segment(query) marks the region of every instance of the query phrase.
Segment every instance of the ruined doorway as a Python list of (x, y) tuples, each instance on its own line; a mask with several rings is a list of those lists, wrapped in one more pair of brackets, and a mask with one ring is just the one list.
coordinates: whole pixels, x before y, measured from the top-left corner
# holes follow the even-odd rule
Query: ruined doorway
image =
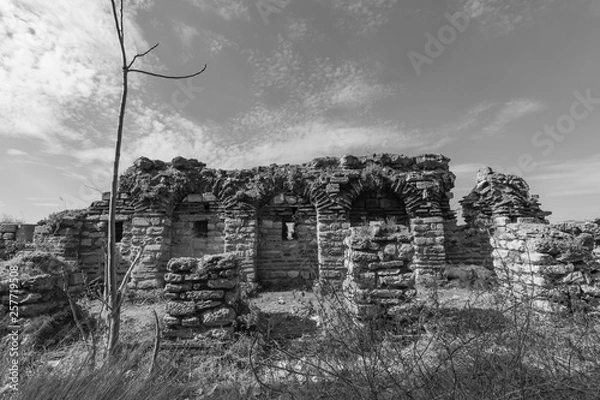
[(258, 211), (258, 240), (256, 264), (258, 282), (263, 288), (274, 289), (282, 289), (297, 288), (311, 285), (316, 276), (318, 261), (316, 225), (316, 212), (311, 204), (291, 195), (278, 195)]

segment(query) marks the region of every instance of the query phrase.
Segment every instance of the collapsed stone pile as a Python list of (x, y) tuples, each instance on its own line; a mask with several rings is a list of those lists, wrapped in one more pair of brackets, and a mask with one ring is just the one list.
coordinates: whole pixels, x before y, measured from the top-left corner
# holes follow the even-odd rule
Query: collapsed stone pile
[(2, 303), (0, 309), (0, 316), (4, 316), (7, 312), (7, 307), (18, 303), (18, 318), (29, 318), (44, 314), (50, 314), (68, 307), (68, 299), (64, 290), (68, 287), (69, 283), (73, 284), (69, 274), (69, 265), (47, 253), (36, 252), (29, 255), (16, 258), (8, 262), (2, 263), (2, 269), (0, 277), (0, 294), (2, 298)]
[(598, 219), (593, 222), (591, 221), (567, 221), (551, 225), (555, 228), (563, 232), (569, 233), (575, 235), (580, 235), (584, 233), (591, 235), (593, 237), (594, 245), (594, 249), (593, 254), (596, 262), (600, 262), (600, 219)]
[(494, 172), (490, 167), (484, 167), (477, 173), (477, 183), (475, 187), (460, 203), (463, 208), (463, 216), (467, 224), (472, 226), (487, 225), (496, 217), (523, 218), (528, 218), (537, 222), (544, 222), (550, 213), (541, 210), (538, 195), (529, 195), (529, 186), (523, 179), (517, 176)]
[(416, 297), (415, 282), (415, 273), (411, 267), (415, 250), (411, 244), (411, 235), (407, 227), (399, 225), (394, 226), (386, 225), (375, 225), (368, 227), (360, 227), (350, 228), (350, 235), (343, 241), (346, 247), (345, 256), (345, 265), (348, 271), (343, 286), (343, 290), (348, 307), (358, 319), (365, 320), (384, 316), (393, 316), (400, 312)]
[(517, 297), (533, 299), (534, 308), (544, 311), (565, 311), (584, 310), (592, 312), (600, 312), (600, 263), (593, 260), (592, 252), (594, 245), (593, 237), (585, 233), (577, 235), (563, 232), (547, 224), (515, 223), (499, 226), (491, 241), (494, 248), (494, 268), (502, 288)]
[(240, 297), (239, 273), (240, 265), (238, 258), (230, 252), (216, 255), (206, 255), (201, 258), (173, 258), (168, 262), (167, 267), (168, 272), (165, 276), (166, 285), (164, 289), (165, 296), (168, 300), (166, 310), (168, 314), (164, 318), (164, 322), (167, 327), (164, 335), (186, 339), (194, 337), (196, 334), (220, 337), (229, 333), (237, 316), (238, 304)]

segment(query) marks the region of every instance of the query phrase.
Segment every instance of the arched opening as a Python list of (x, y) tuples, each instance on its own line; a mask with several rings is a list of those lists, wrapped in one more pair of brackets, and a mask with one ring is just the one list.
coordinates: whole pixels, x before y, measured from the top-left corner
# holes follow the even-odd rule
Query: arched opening
[(311, 204), (295, 196), (282, 194), (273, 198), (270, 203), (259, 209), (258, 214), (258, 239), (256, 265), (258, 283), (265, 288), (278, 289), (298, 287), (311, 284), (312, 280), (316, 278), (316, 273), (318, 262), (316, 223), (316, 212)]
[(368, 225), (372, 222), (378, 221), (404, 225), (409, 225), (409, 218), (404, 204), (396, 195), (386, 189), (364, 190), (353, 202), (349, 215), (351, 226), (355, 226)]

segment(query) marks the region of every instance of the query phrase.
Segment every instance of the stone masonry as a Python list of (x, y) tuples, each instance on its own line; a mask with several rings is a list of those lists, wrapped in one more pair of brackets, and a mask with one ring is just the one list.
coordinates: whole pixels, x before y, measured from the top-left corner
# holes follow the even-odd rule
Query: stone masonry
[[(119, 273), (124, 274), (129, 263), (142, 251), (140, 262), (134, 270), (130, 286), (138, 289), (163, 288), (167, 262), (170, 258), (195, 257), (232, 251), (239, 259), (241, 278), (245, 285), (269, 287), (298, 287), (312, 284), (316, 280), (341, 284), (346, 275), (343, 241), (353, 227), (366, 225), (375, 221), (389, 221), (406, 225), (415, 230), (417, 275), (425, 277), (439, 275), (445, 261), (445, 227), (456, 219), (449, 203), (455, 178), (448, 168), (449, 159), (441, 155), (424, 155), (413, 157), (388, 154), (367, 156), (322, 157), (301, 165), (273, 165), (244, 170), (227, 171), (208, 168), (197, 160), (177, 157), (168, 163), (141, 157), (120, 177), (120, 190), (117, 208), (117, 241), (121, 257)], [(71, 211), (52, 216), (39, 227), (39, 236), (59, 244), (56, 248), (63, 256), (75, 259), (89, 279), (101, 277), (105, 254), (109, 195), (84, 210)]]
[(368, 320), (393, 315), (407, 306), (416, 297), (413, 255), (416, 247), (412, 245), (412, 235), (406, 226), (398, 225), (376, 224), (369, 227), (358, 227), (350, 229), (350, 235), (343, 241), (346, 247), (344, 261), (347, 270), (347, 274), (343, 284), (344, 299), (350, 311), (354, 313), (360, 320)]
[(534, 223), (507, 223), (506, 219), (498, 219), (496, 223), (496, 232), (491, 242), (494, 247), (494, 268), (503, 290), (517, 299), (531, 301), (535, 308), (544, 311), (585, 311), (589, 313), (600, 313), (600, 263), (594, 260), (593, 252), (594, 246), (594, 237), (587, 233), (575, 234), (564, 232), (548, 224)]
[(240, 264), (238, 258), (232, 253), (226, 253), (219, 255), (212, 255), (199, 258), (174, 258), (169, 261), (167, 267), (168, 272), (164, 277), (166, 284), (164, 290), (165, 296), (168, 300), (166, 308), (168, 314), (164, 318), (164, 322), (168, 329), (163, 333), (169, 337), (189, 338), (199, 334), (219, 335), (228, 334), (236, 317), (239, 304), (240, 294), (239, 274)]

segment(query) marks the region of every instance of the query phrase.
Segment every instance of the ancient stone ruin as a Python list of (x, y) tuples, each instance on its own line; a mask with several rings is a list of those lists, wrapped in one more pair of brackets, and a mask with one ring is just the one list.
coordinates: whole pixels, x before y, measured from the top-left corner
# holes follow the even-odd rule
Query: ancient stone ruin
[[(177, 334), (230, 326), (237, 313), (239, 295), (242, 290), (329, 287), (345, 290), (351, 299), (349, 305), (359, 318), (388, 313), (442, 285), (474, 285), (480, 287), (519, 287), (520, 298), (541, 295), (547, 310), (550, 302), (572, 309), (575, 304), (596, 307), (600, 304), (599, 266), (600, 232), (599, 223), (550, 225), (536, 195), (530, 195), (527, 183), (521, 178), (481, 168), (474, 189), (460, 202), (466, 224), (459, 225), (450, 204), (455, 177), (449, 167), (449, 159), (441, 155), (409, 156), (382, 154), (369, 156), (322, 157), (301, 165), (276, 165), (229, 171), (208, 168), (197, 160), (177, 157), (170, 162), (140, 158), (121, 176), (116, 221), (120, 273), (122, 277), (133, 259), (140, 257), (128, 286), (135, 290), (162, 289), (169, 301), (166, 325)], [(88, 208), (51, 215), (35, 227), (34, 244), (75, 266), (87, 282), (101, 277), (105, 260), (109, 193)], [(17, 227), (1, 227), (4, 248), (17, 238)]]
[[(319, 158), (303, 165), (274, 165), (246, 170), (229, 171), (210, 169), (200, 162), (177, 157), (169, 163), (141, 158), (121, 176), (119, 201), (117, 209), (117, 242), (123, 260), (120, 273), (124, 273), (129, 262), (142, 250), (141, 262), (132, 275), (131, 287), (140, 289), (163, 287), (169, 258), (194, 257), (231, 251), (240, 259), (241, 279), (245, 284), (266, 287), (296, 287), (313, 283), (316, 279), (341, 283), (346, 275), (343, 259), (344, 251), (343, 241), (352, 227), (365, 226), (374, 221), (387, 221), (412, 227), (419, 232), (423, 223), (428, 231), (433, 223), (439, 225), (438, 237), (415, 243), (418, 256), (413, 265), (422, 277), (441, 269), (445, 261), (444, 225), (456, 219), (449, 204), (455, 176), (449, 171), (448, 159), (440, 155), (427, 155), (412, 157), (384, 154), (366, 157)], [(77, 259), (83, 272), (91, 278), (101, 276), (108, 214), (108, 195), (87, 209), (65, 214), (37, 228), (36, 240), (53, 240), (66, 257)]]

